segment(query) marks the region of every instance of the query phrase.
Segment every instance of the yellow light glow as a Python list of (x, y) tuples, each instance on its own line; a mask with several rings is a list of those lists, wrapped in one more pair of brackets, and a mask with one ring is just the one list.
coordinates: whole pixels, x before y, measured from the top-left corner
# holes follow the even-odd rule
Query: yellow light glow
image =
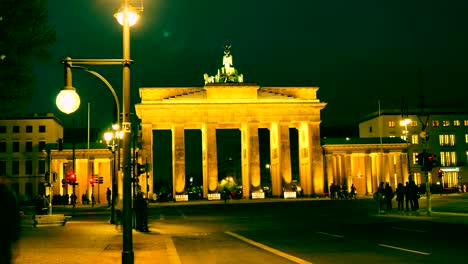
[(104, 134), (104, 138), (107, 143), (111, 142), (109, 141), (112, 140), (113, 136), (113, 133), (111, 132), (107, 132), (105, 133)]
[(133, 26), (139, 20), (139, 16), (138, 12), (134, 7), (130, 6), (126, 7), (121, 7), (114, 15), (114, 16), (118, 22), (122, 25), (123, 25), (124, 21), (124, 13), (126, 12), (128, 17), (129, 25), (129, 26)]
[(80, 98), (76, 91), (73, 87), (69, 86), (71, 87), (64, 87), (57, 96), (56, 99), (56, 104), (60, 111), (64, 113), (69, 114), (74, 112), (79, 108), (80, 104)]
[(409, 119), (404, 119), (400, 121), (400, 125), (403, 126), (405, 126), (411, 123), (411, 120)]

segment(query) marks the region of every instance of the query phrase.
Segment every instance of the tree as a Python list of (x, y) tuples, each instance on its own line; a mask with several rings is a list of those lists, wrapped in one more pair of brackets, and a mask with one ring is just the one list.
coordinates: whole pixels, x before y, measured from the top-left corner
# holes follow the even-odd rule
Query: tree
[(34, 93), (35, 83), (35, 78), (33, 70), (33, 60), (47, 58), (49, 54), (48, 50), (55, 41), (56, 37), (55, 32), (55, 28), (48, 24), (47, 0), (0, 0), (0, 87), (2, 91), (0, 95), (0, 113), (5, 114), (11, 114), (19, 110), (30, 102)]

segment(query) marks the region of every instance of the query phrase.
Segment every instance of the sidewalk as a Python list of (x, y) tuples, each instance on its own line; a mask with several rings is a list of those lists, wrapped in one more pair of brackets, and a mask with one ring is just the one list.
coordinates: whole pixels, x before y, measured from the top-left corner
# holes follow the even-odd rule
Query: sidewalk
[[(49, 264), (59, 263), (70, 264), (96, 263), (111, 264), (121, 263), (122, 257), (122, 245), (123, 241), (122, 230), (116, 226), (105, 223), (89, 222), (71, 222), (62, 227), (24, 228), (23, 235), (15, 247), (15, 260), (13, 263), (20, 264), (24, 263)], [(133, 230), (133, 241), (134, 263), (160, 263), (179, 264), (180, 262), (174, 245), (169, 235), (160, 234), (157, 230), (150, 228), (151, 233), (141, 233)]]

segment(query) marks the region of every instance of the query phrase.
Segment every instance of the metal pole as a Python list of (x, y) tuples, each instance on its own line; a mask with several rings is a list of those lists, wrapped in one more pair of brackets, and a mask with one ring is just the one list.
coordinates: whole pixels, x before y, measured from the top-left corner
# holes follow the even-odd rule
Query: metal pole
[(426, 185), (426, 190), (427, 208), (427, 215), (430, 216), (431, 216), (432, 212), (431, 211), (431, 200), (430, 185), (428, 172), (426, 169), (425, 173)]
[(111, 224), (115, 224), (115, 202), (117, 189), (116, 184), (116, 179), (115, 174), (116, 176), (116, 170), (115, 165), (116, 167), (115, 154), (115, 143), (113, 139), (112, 146), (112, 153), (113, 157), (112, 170), (112, 176), (111, 189), (112, 187), (111, 194), (111, 217), (110, 222)]
[[(122, 259), (122, 263), (127, 264), (134, 264), (134, 257), (132, 235), (132, 212), (131, 177), (131, 169), (130, 136), (131, 128), (129, 116), (130, 112), (130, 42), (130, 28), (128, 16), (128, 12), (124, 12), (123, 17), (123, 58), (124, 62), (123, 69), (123, 112), (122, 110), (123, 118), (122, 126), (124, 130), (123, 141), (123, 165), (124, 169), (123, 186), (123, 238)], [(129, 0), (123, 0), (123, 6), (126, 10), (129, 6)]]
[[(75, 140), (73, 136), (72, 149), (72, 172), (76, 177), (75, 168)], [(76, 205), (75, 192), (75, 183), (77, 182), (72, 182), (72, 205), (74, 209)], [(73, 131), (75, 134), (75, 119), (73, 119), (72, 122)]]

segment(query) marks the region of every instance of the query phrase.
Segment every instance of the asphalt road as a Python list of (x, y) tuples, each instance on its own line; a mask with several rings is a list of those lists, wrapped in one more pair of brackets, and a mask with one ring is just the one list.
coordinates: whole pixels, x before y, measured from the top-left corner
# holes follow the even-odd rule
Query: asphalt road
[[(320, 200), (307, 200), (280, 202), (241, 203), (181, 204), (168, 203), (151, 206), (149, 210), (149, 221), (152, 234), (170, 237), (176, 250), (181, 263), (324, 263), (427, 263), (466, 262), (465, 242), (468, 237), (468, 216), (462, 215), (458, 216), (434, 215), (428, 218), (423, 212), (416, 216), (401, 215), (397, 213), (390, 215), (377, 214), (374, 201), (368, 199), (340, 201)], [(433, 211), (460, 212), (465, 213), (468, 207), (468, 196), (439, 196), (432, 199)], [(102, 222), (107, 220), (106, 209), (96, 208), (76, 213), (70, 222), (70, 225), (82, 223), (85, 230), (87, 222)], [(425, 210), (425, 199), (421, 199), (421, 209)], [(40, 231), (35, 230), (37, 236), (41, 236)]]

